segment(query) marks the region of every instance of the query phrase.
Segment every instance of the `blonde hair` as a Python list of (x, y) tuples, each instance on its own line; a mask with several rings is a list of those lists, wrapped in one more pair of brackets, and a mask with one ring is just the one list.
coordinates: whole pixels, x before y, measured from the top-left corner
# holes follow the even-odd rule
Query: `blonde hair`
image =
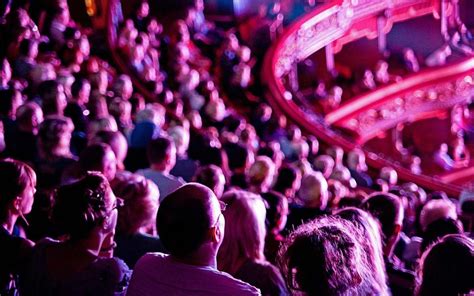
[(172, 138), (175, 143), (176, 148), (179, 155), (181, 155), (185, 154), (189, 147), (190, 137), (189, 131), (185, 128), (181, 126), (173, 126), (168, 129), (168, 135)]
[(420, 214), (420, 226), (424, 232), (428, 226), (428, 225), (437, 220), (442, 219), (450, 218), (456, 221), (458, 218), (455, 205), (452, 201), (445, 200), (439, 199), (441, 200), (431, 200), (426, 203), (423, 207)]
[(265, 204), (262, 198), (255, 194), (246, 191), (238, 190), (227, 192), (220, 199), (228, 205), (226, 210), (223, 214), (226, 220), (225, 227), (225, 234), (223, 242), (219, 250), (218, 257), (218, 268), (231, 274), (235, 274), (243, 263), (248, 260), (256, 261), (265, 259), (263, 252), (266, 234), (265, 221), (266, 213)]
[(367, 166), (365, 162), (365, 155), (363, 151), (359, 149), (355, 149), (351, 151), (350, 151), (347, 156), (347, 164), (348, 168), (355, 170), (360, 170), (365, 171), (367, 170)]
[(398, 181), (398, 175), (396, 171), (393, 168), (389, 167), (383, 167), (380, 172), (380, 179), (381, 179), (385, 181), (390, 185), (393, 185), (397, 183)]
[(340, 217), (351, 222), (359, 231), (360, 236), (359, 241), (362, 245), (365, 251), (362, 255), (368, 268), (369, 273), (364, 273), (364, 282), (375, 289), (378, 295), (390, 295), (387, 283), (386, 269), (383, 257), (383, 253), (381, 232), (380, 228), (375, 219), (372, 215), (358, 208), (349, 207), (337, 211), (335, 214)]
[(127, 172), (123, 172), (118, 174), (112, 182), (111, 186), (115, 194), (124, 200), (124, 205), (119, 211), (117, 229), (120, 233), (127, 234), (135, 234), (143, 227), (154, 229), (156, 222), (156, 217), (159, 204), (159, 191), (157, 186), (150, 180), (145, 178), (145, 177)]
[(267, 182), (273, 181), (267, 179), (274, 176), (275, 170), (275, 166), (270, 158), (266, 156), (258, 156), (255, 161), (252, 165), (249, 170), (249, 180), (252, 185), (260, 186)]
[(90, 122), (89, 128), (91, 129), (91, 133), (95, 135), (97, 132), (102, 131), (106, 131), (117, 132), (118, 130), (118, 126), (116, 121), (114, 117), (110, 116), (106, 116), (106, 117), (101, 118)]
[(145, 109), (139, 111), (136, 115), (136, 123), (145, 122), (151, 122), (160, 127), (164, 124), (166, 111), (164, 107), (161, 104), (157, 103), (150, 103), (145, 106)]
[(311, 205), (313, 204), (319, 207), (324, 209), (327, 205), (328, 199), (328, 184), (322, 173), (318, 172), (312, 172), (303, 176), (298, 194), (299, 199), (306, 205)]
[(334, 160), (331, 156), (327, 155), (320, 155), (313, 161), (313, 165), (315, 169), (321, 172), (325, 177), (329, 177), (332, 173), (335, 165), (335, 161)]

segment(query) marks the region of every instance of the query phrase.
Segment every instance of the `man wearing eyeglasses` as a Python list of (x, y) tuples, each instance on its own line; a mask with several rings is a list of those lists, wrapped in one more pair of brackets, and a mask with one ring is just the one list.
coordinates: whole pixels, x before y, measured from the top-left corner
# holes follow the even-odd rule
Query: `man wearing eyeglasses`
[(218, 271), (216, 256), (224, 237), (225, 221), (222, 212), (225, 208), (225, 204), (221, 203), (210, 189), (205, 186), (195, 183), (187, 183), (172, 193), (161, 203), (157, 217), (157, 228), (163, 244), (170, 254), (150, 253), (142, 257), (136, 265), (127, 294), (128, 296), (165, 295), (261, 295), (260, 291), (254, 287), (233, 277), (226, 273)]

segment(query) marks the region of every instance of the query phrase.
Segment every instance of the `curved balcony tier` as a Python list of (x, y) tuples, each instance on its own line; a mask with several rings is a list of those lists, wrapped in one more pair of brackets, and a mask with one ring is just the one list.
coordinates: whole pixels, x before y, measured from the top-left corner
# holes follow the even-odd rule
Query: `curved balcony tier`
[(377, 151), (367, 143), (401, 123), (413, 122), (434, 117), (446, 117), (452, 107), (467, 100), (474, 95), (474, 57), (466, 57), (453, 63), (425, 69), (415, 74), (405, 76), (399, 81), (379, 87), (367, 93), (353, 97), (343, 103), (340, 107), (324, 115), (316, 113), (289, 90), (298, 61), (302, 61), (322, 49), (333, 53), (339, 51), (346, 44), (365, 37), (371, 39), (376, 38), (378, 32), (388, 33), (395, 23), (429, 15), (438, 20), (442, 12), (441, 1), (408, 0), (404, 1), (364, 1), (337, 1), (323, 5), (293, 23), (272, 46), (267, 53), (262, 71), (262, 80), (265, 84), (268, 101), (275, 110), (282, 113), (307, 132), (314, 135), (327, 144), (341, 146), (346, 152), (359, 146), (366, 151), (368, 165), (376, 170), (389, 165), (396, 169), (401, 179), (414, 182), (430, 190), (442, 190), (453, 196), (458, 196), (462, 190), (464, 182), (474, 176), (474, 169), (470, 166), (434, 175), (417, 175), (401, 165), (399, 161)]

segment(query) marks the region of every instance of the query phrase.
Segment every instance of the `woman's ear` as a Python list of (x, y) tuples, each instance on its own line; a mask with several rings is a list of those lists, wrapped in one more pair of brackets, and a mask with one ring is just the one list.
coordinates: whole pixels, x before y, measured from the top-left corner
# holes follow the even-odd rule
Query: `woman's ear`
[(19, 213), (21, 212), (22, 204), (22, 198), (17, 196), (14, 200), (13, 202), (13, 206), (15, 210)]

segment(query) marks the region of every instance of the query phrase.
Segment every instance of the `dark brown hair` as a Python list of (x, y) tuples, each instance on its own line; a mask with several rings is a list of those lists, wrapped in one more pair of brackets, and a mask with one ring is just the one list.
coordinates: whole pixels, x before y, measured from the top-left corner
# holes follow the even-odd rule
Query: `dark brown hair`
[(62, 234), (69, 235), (71, 240), (79, 240), (87, 237), (94, 228), (102, 224), (108, 215), (106, 204), (106, 195), (108, 190), (110, 190), (110, 186), (106, 178), (101, 174), (97, 172), (87, 172), (86, 176), (74, 183), (62, 186), (57, 190), (55, 198), (55, 203), (52, 214), (52, 219), (59, 229)]
[(6, 214), (8, 205), (17, 197), (22, 195), (28, 186), (35, 186), (36, 180), (36, 175), (33, 169), (28, 165), (20, 161), (9, 159), (1, 160), (0, 161), (0, 219), (4, 219)]

